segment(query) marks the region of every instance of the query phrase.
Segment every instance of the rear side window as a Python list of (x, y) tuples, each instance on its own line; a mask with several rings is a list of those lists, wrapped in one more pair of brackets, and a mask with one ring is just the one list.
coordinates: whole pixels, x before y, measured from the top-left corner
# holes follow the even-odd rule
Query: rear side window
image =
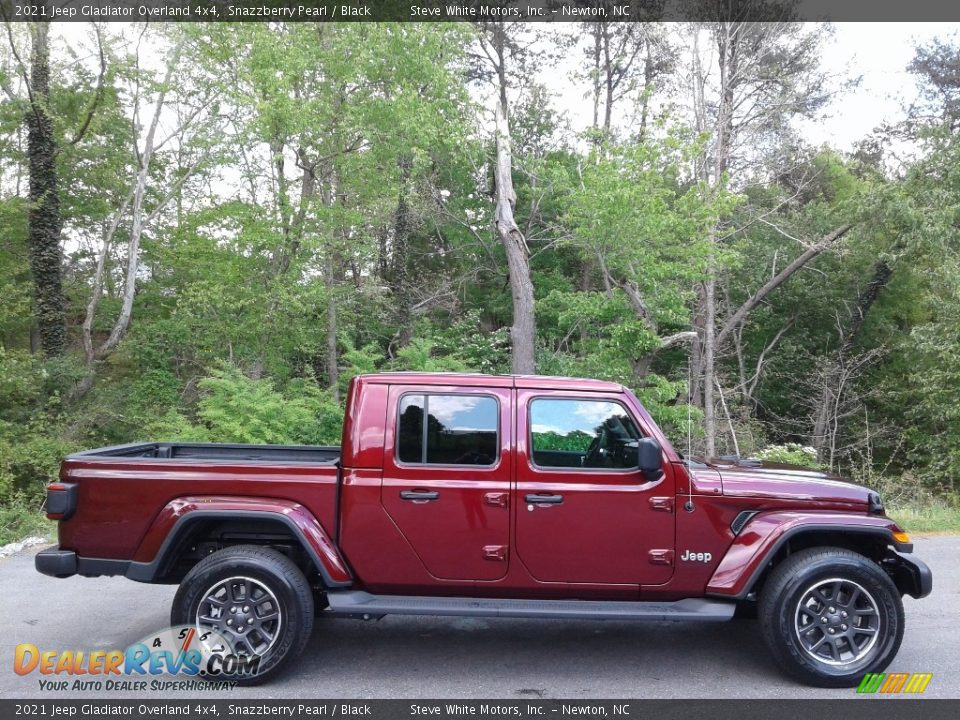
[(494, 465), (497, 460), (499, 443), (498, 432), (498, 404), (496, 399), (488, 396), (441, 394), (409, 394), (403, 396), (399, 404), (397, 452), (398, 459), (404, 463), (457, 465)]
[(540, 467), (629, 469), (638, 467), (638, 441), (641, 436), (636, 424), (622, 405), (612, 401), (541, 398), (530, 402), (530, 438), (534, 463)]

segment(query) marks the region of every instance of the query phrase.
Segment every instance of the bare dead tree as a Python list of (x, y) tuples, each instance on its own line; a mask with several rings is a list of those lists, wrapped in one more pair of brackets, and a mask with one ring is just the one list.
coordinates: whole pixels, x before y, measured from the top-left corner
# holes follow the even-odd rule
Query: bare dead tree
[(497, 98), (494, 111), (496, 155), (494, 171), (494, 227), (506, 254), (513, 307), (513, 320), (511, 330), (512, 349), (511, 354), (512, 373), (531, 374), (535, 372), (536, 333), (534, 295), (529, 263), (529, 249), (525, 238), (515, 220), (514, 211), (517, 199), (513, 184), (512, 139), (510, 135), (507, 73), (508, 51), (507, 29), (503, 22), (486, 23), (480, 36), (481, 46), (493, 69), (496, 79)]
[[(135, 171), (128, 194), (111, 218), (105, 229), (82, 329), (87, 372), (71, 393), (71, 400), (79, 399), (91, 389), (95, 380), (98, 364), (113, 352), (129, 329), (132, 320), (138, 273), (140, 268), (140, 247), (144, 232), (164, 210), (201, 163), (202, 158), (196, 158), (190, 166), (182, 170), (178, 178), (168, 186), (151, 208), (147, 209), (148, 191), (151, 185), (151, 172), (157, 150), (197, 119), (197, 113), (189, 114), (178, 129), (165, 137), (157, 136), (161, 118), (166, 106), (172, 79), (180, 60), (183, 41), (179, 41), (172, 49), (168, 57), (166, 68), (154, 101), (151, 116), (142, 139), (139, 132), (135, 132), (133, 151)], [(120, 311), (107, 338), (98, 345), (94, 343), (93, 328), (102, 293), (107, 259), (115, 242), (117, 232), (122, 227), (128, 230), (127, 255), (123, 283)], [(138, 130), (136, 120), (139, 116), (142, 88), (137, 74), (132, 112), (134, 131)]]

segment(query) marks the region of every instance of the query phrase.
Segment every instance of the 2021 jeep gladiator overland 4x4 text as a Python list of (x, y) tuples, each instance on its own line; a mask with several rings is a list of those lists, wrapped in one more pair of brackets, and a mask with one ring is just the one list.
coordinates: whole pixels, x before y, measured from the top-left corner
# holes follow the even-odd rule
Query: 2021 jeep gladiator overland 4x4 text
[(909, 537), (886, 515), (877, 493), (812, 471), (749, 461), (691, 461), (678, 454), (633, 394), (616, 383), (567, 378), (449, 374), (391, 373), (356, 377), (350, 385), (341, 448), (141, 443), (69, 455), (47, 493), (48, 516), (59, 520), (59, 545), (36, 555), (37, 570), (53, 577), (119, 575), (147, 583), (180, 583), (172, 608), (172, 624), (214, 629), (242, 656), (259, 657), (258, 681), (275, 675), (304, 649), (317, 614), (372, 617), (394, 614), (706, 621), (729, 621), (740, 604), (755, 606), (763, 636), (779, 666), (799, 680), (819, 686), (849, 686), (890, 664), (905, 632), (902, 596), (925, 597), (932, 589), (931, 571), (913, 556)]

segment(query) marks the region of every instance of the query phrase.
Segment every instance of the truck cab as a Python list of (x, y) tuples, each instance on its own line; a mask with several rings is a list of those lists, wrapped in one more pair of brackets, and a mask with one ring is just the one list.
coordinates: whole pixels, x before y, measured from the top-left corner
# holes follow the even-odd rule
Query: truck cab
[[(686, 476), (679, 459), (641, 405), (619, 385), (593, 381), (514, 377), (458, 376), (430, 376), (401, 374), (360, 377), (352, 396), (366, 399), (354, 423), (367, 428), (377, 425), (376, 450), (367, 454), (359, 447), (360, 463), (345, 455), (341, 541), (358, 574), (378, 579), (371, 586), (380, 590), (476, 585), (493, 594), (526, 588), (545, 595), (568, 593), (638, 598), (641, 585), (659, 586), (671, 580), (673, 564), (658, 562), (673, 546), (676, 475)], [(646, 474), (638, 466), (638, 444), (649, 437), (662, 449), (656, 473)], [(395, 536), (396, 541), (374, 551), (367, 542), (371, 532)], [(380, 507), (371, 518), (357, 504), (376, 501)], [(408, 568), (401, 574), (394, 571), (396, 585), (383, 577), (388, 568)]]

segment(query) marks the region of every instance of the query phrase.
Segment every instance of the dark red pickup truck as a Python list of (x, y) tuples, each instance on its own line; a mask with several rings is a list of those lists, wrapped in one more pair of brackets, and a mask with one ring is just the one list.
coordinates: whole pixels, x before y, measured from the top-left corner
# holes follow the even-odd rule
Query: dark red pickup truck
[(772, 655), (785, 670), (802, 681), (820, 686), (848, 686), (891, 663), (904, 633), (903, 594), (921, 598), (932, 592), (931, 572), (911, 554), (910, 538), (887, 516), (877, 493), (812, 471), (743, 460), (693, 461), (678, 455), (632, 392), (614, 383), (568, 378), (396, 373), (355, 377), (350, 386), (341, 448), (141, 443), (71, 454), (48, 491), (47, 512), (59, 521), (59, 546), (37, 554), (36, 569), (52, 577), (120, 575), (142, 582), (181, 584), (172, 607), (172, 623), (213, 629), (229, 640), (239, 655), (259, 658), (257, 681), (276, 674), (304, 648), (316, 615), (336, 614), (367, 618), (396, 614), (707, 621), (729, 621), (739, 606), (755, 612)]

